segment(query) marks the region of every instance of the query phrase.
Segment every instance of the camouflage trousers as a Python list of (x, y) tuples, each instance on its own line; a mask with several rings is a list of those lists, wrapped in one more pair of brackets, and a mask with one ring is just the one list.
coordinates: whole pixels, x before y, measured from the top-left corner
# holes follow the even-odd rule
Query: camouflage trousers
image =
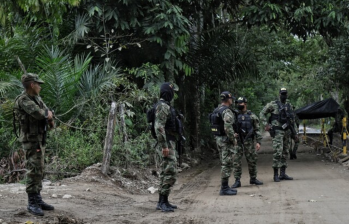
[(26, 192), (29, 193), (39, 193), (42, 189), (42, 181), (44, 174), (44, 158), (45, 148), (41, 146), (41, 144), (37, 142), (25, 142), (27, 143), (22, 143), (23, 148), (25, 152), (25, 160), (26, 158), (25, 166), (27, 170), (26, 177), (27, 175)]
[(286, 162), (290, 148), (291, 134), (290, 130), (285, 130), (287, 131), (277, 129), (276, 132), (275, 136), (272, 140), (273, 150), (273, 163), (272, 167), (275, 168), (287, 167), (287, 162)]
[[(176, 180), (177, 170), (177, 161), (175, 149), (176, 149), (176, 143), (173, 141), (169, 141), (169, 154), (166, 158), (162, 156), (162, 161), (160, 166), (161, 168), (160, 174), (160, 178), (159, 193), (162, 195), (168, 196), (170, 194), (171, 188), (175, 184)], [(162, 148), (158, 150), (162, 151)]]
[(257, 169), (256, 165), (257, 165), (258, 156), (255, 147), (255, 142), (251, 139), (244, 141), (244, 148), (242, 148), (242, 145), (239, 141), (238, 146), (237, 148), (236, 146), (236, 152), (234, 158), (234, 164), (233, 162), (234, 168), (234, 175), (235, 179), (237, 178), (241, 178), (242, 170), (242, 158), (244, 154), (247, 161), (249, 172), (250, 178), (256, 178), (257, 174)]
[(235, 148), (233, 143), (229, 141), (228, 137), (226, 136), (217, 136), (216, 139), (216, 143), (220, 154), (221, 166), (221, 176), (222, 182), (224, 181), (228, 181), (231, 174), (233, 170), (233, 164), (234, 150)]

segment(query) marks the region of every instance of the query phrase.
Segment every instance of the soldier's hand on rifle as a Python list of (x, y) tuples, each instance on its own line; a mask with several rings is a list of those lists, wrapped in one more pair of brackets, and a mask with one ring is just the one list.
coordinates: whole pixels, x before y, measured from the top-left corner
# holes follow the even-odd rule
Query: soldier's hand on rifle
[(234, 137), (237, 138), (239, 137), (238, 133), (234, 133)]
[(52, 111), (48, 110), (48, 114), (47, 118), (48, 120), (52, 120), (53, 119), (53, 115)]
[(261, 146), (260, 145), (259, 143), (256, 143), (255, 147), (257, 152), (258, 151), (259, 151)]
[(269, 124), (268, 123), (265, 127), (265, 131), (269, 131), (271, 128)]
[(169, 155), (169, 149), (167, 148), (163, 148), (162, 151), (163, 156), (166, 157)]

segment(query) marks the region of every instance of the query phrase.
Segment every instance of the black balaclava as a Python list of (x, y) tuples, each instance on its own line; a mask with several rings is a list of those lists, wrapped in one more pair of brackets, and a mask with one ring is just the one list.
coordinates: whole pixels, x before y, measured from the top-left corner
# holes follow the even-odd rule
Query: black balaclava
[(165, 101), (169, 102), (173, 99), (174, 95), (173, 84), (172, 84), (168, 82), (164, 83), (163, 83), (160, 88), (160, 98), (164, 99)]
[(287, 94), (280, 94), (280, 99), (282, 103), (285, 103), (287, 98)]
[(245, 105), (237, 105), (238, 110), (242, 111), (245, 107)]

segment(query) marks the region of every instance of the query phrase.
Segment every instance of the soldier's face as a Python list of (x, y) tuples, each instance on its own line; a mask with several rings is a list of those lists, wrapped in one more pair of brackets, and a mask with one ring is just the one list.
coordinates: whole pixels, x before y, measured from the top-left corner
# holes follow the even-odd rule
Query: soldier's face
[(40, 91), (41, 91), (41, 87), (39, 83), (35, 82), (34, 82), (31, 84), (32, 92), (34, 95), (39, 95)]

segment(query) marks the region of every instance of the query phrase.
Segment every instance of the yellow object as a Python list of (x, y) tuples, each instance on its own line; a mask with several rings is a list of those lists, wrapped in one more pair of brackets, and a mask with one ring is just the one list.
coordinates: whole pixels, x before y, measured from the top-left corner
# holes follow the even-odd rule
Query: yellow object
[(327, 133), (326, 135), (325, 124), (324, 126), (325, 122), (325, 120), (323, 117), (321, 120), (321, 133), (320, 137), (323, 142), (324, 146), (324, 147), (329, 146), (331, 146), (327, 143), (329, 143)]
[(347, 121), (346, 119), (348, 118), (344, 117), (342, 120), (342, 132), (343, 148), (343, 155), (347, 155), (347, 133), (348, 135), (347, 126)]

